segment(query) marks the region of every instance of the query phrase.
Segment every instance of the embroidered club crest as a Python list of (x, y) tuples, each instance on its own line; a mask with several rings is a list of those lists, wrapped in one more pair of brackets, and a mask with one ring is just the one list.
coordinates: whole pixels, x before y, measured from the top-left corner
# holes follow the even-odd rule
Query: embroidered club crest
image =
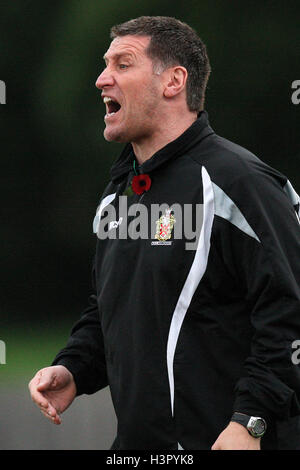
[(171, 237), (173, 227), (176, 220), (172, 214), (170, 209), (166, 209), (165, 214), (160, 217), (158, 221), (156, 221), (156, 233), (155, 238), (160, 241), (165, 241), (170, 239)]

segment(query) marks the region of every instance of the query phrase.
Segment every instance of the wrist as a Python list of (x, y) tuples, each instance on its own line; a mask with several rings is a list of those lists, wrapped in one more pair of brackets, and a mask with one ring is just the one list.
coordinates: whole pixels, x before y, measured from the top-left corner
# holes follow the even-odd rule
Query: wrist
[(247, 415), (243, 413), (239, 412), (235, 412), (231, 418), (231, 422), (241, 425), (253, 438), (257, 439), (262, 437), (265, 433), (267, 428), (267, 424), (265, 420), (261, 417)]
[(242, 436), (252, 439), (256, 441), (258, 441), (262, 438), (257, 438), (253, 437), (249, 432), (246, 427), (241, 424), (231, 420), (228, 426), (231, 430), (232, 432), (240, 434)]

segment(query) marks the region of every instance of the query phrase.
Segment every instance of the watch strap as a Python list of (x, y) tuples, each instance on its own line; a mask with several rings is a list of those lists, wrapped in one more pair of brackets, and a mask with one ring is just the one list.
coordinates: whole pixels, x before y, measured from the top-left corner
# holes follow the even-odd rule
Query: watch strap
[(247, 428), (248, 422), (249, 424), (250, 416), (240, 413), (236, 412), (232, 415), (231, 421), (236, 422), (242, 425)]

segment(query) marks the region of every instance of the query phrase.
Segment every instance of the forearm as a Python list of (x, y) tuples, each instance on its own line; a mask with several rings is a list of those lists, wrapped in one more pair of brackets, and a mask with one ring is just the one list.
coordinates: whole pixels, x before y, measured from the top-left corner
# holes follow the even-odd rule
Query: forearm
[(77, 391), (77, 395), (94, 393), (107, 385), (107, 380), (106, 365), (102, 333), (96, 299), (94, 295), (90, 297), (90, 305), (83, 313), (80, 319), (73, 327), (69, 338), (66, 345), (57, 355), (51, 365), (64, 365), (73, 375)]

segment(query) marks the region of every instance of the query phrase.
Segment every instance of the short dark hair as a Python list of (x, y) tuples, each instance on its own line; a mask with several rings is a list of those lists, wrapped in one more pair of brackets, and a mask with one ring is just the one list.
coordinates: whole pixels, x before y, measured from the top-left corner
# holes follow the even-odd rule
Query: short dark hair
[(205, 45), (193, 28), (173, 17), (155, 16), (141, 16), (118, 25), (111, 27), (111, 38), (129, 35), (150, 36), (151, 40), (147, 49), (147, 54), (152, 60), (155, 65), (159, 65), (165, 68), (177, 65), (185, 67), (188, 73), (187, 84), (187, 103), (189, 110), (199, 112), (204, 108), (205, 92), (211, 69)]

